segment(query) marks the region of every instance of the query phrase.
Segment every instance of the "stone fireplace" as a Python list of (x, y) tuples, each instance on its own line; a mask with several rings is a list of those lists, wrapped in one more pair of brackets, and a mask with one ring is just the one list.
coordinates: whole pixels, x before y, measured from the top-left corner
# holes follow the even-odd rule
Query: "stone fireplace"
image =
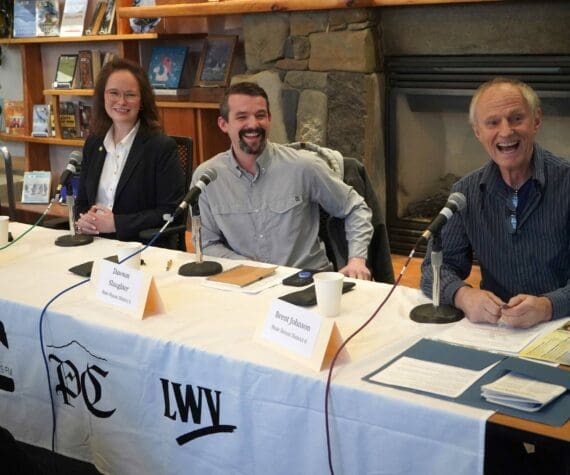
[(544, 118), (538, 140), (541, 145), (559, 156), (570, 157), (570, 141), (566, 133), (570, 128), (570, 56), (528, 55), (473, 55), (469, 56), (419, 56), (393, 57), (386, 60), (386, 111), (387, 201), (387, 215), (393, 252), (408, 252), (432, 218), (445, 205), (453, 183), (474, 169), (483, 165), (488, 159), (475, 137), (467, 120), (467, 112), (472, 94), (480, 83), (498, 76), (517, 78), (531, 85), (540, 96)]
[[(244, 76), (259, 81), (269, 92), (273, 119), (271, 139), (278, 142), (308, 141), (336, 149), (363, 162), (383, 204), (393, 252), (408, 253), (418, 233), (441, 207), (454, 180), (484, 163), (486, 156), (470, 130), (467, 118), (468, 100), (478, 84), (496, 75), (513, 75), (542, 88), (546, 117), (539, 141), (556, 153), (570, 158), (569, 113), (570, 2), (551, 0), (543, 2), (529, 1), (375, 8), (243, 15), (241, 25), (245, 56)], [(456, 79), (455, 68), (467, 64), (478, 68), (469, 79)], [(417, 74), (405, 77), (405, 70), (418, 66)], [(433, 71), (451, 73), (434, 78)], [(548, 80), (540, 76), (545, 72), (550, 75)]]

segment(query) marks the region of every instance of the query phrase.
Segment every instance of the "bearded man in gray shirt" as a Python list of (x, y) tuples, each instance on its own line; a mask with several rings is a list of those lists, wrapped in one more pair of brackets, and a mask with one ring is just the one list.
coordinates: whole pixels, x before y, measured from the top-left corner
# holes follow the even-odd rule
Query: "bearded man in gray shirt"
[(233, 84), (227, 91), (221, 105), (218, 125), (231, 139), (231, 149), (217, 155), (197, 168), (193, 176), (193, 185), (209, 167), (217, 171), (217, 180), (202, 190), (199, 200), (202, 229), (202, 250), (206, 255), (236, 259), (245, 259), (309, 269), (330, 270), (331, 266), (322, 243), (319, 239), (319, 204), (329, 215), (345, 219), (345, 229), (349, 253), (347, 265), (340, 270), (345, 276), (369, 280), (372, 276), (366, 264), (368, 248), (373, 232), (370, 210), (361, 196), (335, 176), (323, 160), (317, 160), (308, 152), (267, 141), (271, 120), (267, 94), (259, 85), (249, 82)]

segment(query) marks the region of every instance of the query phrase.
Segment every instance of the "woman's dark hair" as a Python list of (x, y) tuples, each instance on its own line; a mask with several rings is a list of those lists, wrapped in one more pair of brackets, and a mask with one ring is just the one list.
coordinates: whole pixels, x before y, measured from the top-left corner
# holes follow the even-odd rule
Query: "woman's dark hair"
[(105, 89), (110, 75), (115, 72), (125, 70), (130, 72), (136, 79), (139, 85), (141, 101), (138, 116), (142, 124), (146, 125), (150, 130), (161, 130), (161, 126), (159, 120), (159, 115), (151, 85), (144, 70), (136, 63), (126, 59), (116, 57), (105, 64), (102, 68), (95, 84), (93, 104), (93, 112), (90, 124), (90, 134), (101, 136), (105, 135), (112, 124), (112, 120), (105, 111)]
[(265, 90), (257, 84), (252, 82), (239, 82), (232, 85), (226, 90), (222, 101), (220, 105), (220, 116), (227, 121), (229, 120), (229, 105), (228, 103), (230, 95), (245, 95), (253, 97), (262, 97), (265, 99), (267, 107), (267, 112), (270, 113), (268, 96)]

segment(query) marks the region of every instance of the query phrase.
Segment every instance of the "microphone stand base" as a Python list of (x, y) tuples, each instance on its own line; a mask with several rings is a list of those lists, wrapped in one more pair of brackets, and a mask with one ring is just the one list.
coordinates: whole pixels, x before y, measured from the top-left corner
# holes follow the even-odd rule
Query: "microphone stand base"
[(450, 305), (441, 305), (436, 307), (432, 304), (424, 304), (415, 307), (410, 313), (410, 318), (414, 321), (420, 323), (450, 323), (458, 321), (464, 318), (464, 312), (455, 307)]
[(72, 247), (86, 245), (94, 241), (93, 236), (89, 235), (79, 234), (73, 234), (75, 235), (68, 234), (70, 235), (59, 236), (55, 241), (55, 245), (62, 247)]
[(178, 270), (178, 274), (184, 276), (208, 276), (217, 274), (222, 272), (222, 266), (218, 262), (210, 261), (205, 261), (201, 262), (193, 262), (182, 265)]

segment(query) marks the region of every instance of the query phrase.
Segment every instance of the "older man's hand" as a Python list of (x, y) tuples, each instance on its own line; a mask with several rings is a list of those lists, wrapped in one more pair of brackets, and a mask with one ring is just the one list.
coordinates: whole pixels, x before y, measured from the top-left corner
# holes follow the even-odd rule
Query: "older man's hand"
[(501, 311), (504, 303), (501, 299), (491, 292), (473, 288), (465, 285), (456, 291), (454, 299), (454, 305), (463, 311), (468, 319), (475, 323), (479, 323), (483, 322), (490, 323), (497, 323), (501, 315)]
[(542, 322), (552, 319), (552, 302), (546, 297), (540, 297), (524, 294), (520, 294), (512, 297), (506, 305), (502, 308), (500, 321), (509, 326), (519, 328), (528, 328)]

